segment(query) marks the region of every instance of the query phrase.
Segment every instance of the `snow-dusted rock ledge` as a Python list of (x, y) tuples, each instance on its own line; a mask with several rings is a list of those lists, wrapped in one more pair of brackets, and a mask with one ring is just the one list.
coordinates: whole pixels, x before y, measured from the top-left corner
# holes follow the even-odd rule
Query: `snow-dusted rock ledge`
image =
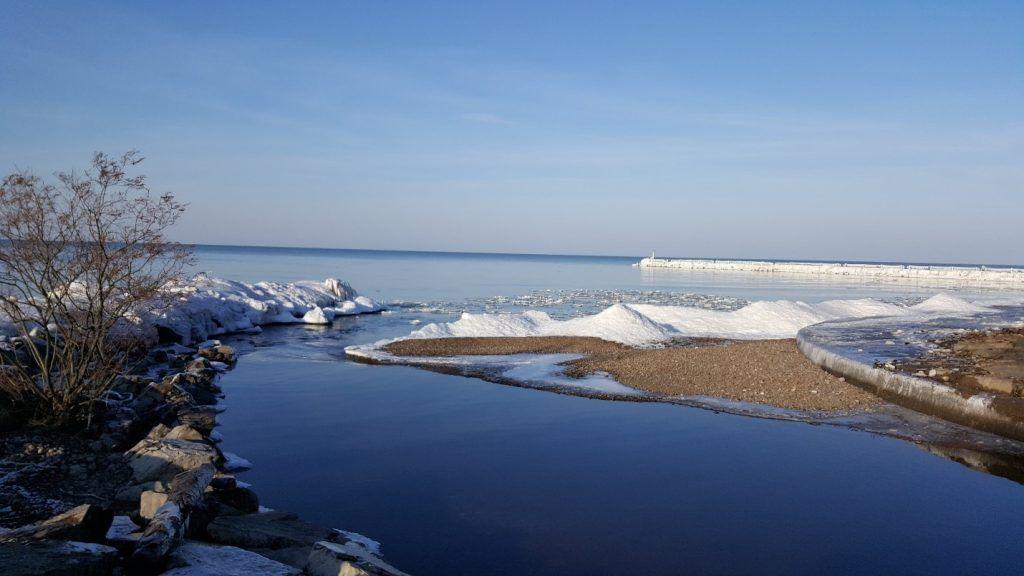
[(185, 285), (175, 289), (176, 297), (164, 310), (145, 319), (146, 323), (155, 328), (162, 340), (176, 340), (182, 344), (201, 342), (218, 335), (255, 330), (264, 325), (300, 323), (311, 324), (328, 324), (337, 316), (379, 312), (384, 308), (372, 299), (360, 295), (348, 284), (338, 279), (330, 278), (322, 282), (305, 281), (290, 283), (261, 282), (252, 284), (215, 278), (201, 273)]

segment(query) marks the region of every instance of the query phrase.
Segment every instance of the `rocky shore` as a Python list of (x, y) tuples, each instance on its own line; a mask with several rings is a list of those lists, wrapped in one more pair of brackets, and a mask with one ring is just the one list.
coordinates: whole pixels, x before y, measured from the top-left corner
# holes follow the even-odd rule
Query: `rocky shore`
[(244, 459), (221, 450), (216, 425), (223, 393), (217, 383), (218, 376), (237, 362), (236, 351), (218, 341), (208, 341), (192, 348), (177, 344), (153, 349), (148, 374), (124, 376), (107, 398), (104, 424), (87, 433), (73, 434), (33, 429), (9, 431), (0, 435), (0, 570), (5, 576), (50, 575), (168, 574), (177, 575), (244, 575), (263, 574), (327, 576), (349, 575), (399, 576), (404, 574), (380, 558), (379, 545), (360, 535), (307, 523), (293, 514), (262, 508), (256, 493), (232, 474), (248, 466)]
[(1004, 328), (995, 330), (972, 331), (937, 341), (937, 346), (924, 356), (897, 361), (890, 363), (891, 369), (942, 382), (962, 389), (976, 392), (980, 391), (1014, 397), (1024, 397), (1024, 328)]

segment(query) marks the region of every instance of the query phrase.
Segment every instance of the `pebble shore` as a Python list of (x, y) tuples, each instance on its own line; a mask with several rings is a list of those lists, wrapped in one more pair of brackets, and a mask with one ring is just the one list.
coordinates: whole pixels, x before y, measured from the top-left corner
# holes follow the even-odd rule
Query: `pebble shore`
[(867, 410), (881, 402), (878, 397), (815, 366), (798, 351), (793, 339), (745, 341), (703, 339), (681, 341), (672, 346), (651, 349), (635, 348), (595, 338), (583, 337), (495, 337), (491, 338), (453, 338), (401, 340), (385, 346), (383, 350), (400, 357), (429, 357), (555, 353), (577, 353), (585, 356), (566, 365), (566, 374), (577, 377), (600, 372), (608, 373), (625, 386), (668, 396), (704, 396), (769, 405), (781, 408), (823, 412)]

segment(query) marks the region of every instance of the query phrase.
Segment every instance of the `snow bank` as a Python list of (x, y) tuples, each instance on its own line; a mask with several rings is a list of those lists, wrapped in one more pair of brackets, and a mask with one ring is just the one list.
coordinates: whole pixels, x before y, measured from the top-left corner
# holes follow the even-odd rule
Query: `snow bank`
[(640, 260), (637, 266), (644, 268), (664, 268), (728, 272), (752, 272), (863, 278), (929, 280), (988, 286), (1024, 286), (1024, 268), (990, 268), (982, 266), (934, 266), (797, 262), (685, 259), (668, 259), (651, 257)]
[(331, 278), (321, 282), (272, 283), (266, 282), (251, 284), (214, 278), (201, 273), (186, 285), (176, 290), (176, 299), (162, 312), (153, 315), (145, 321), (162, 332), (174, 334), (184, 344), (203, 341), (220, 334), (253, 330), (262, 325), (289, 323), (328, 324), (337, 316), (381, 311), (382, 307), (370, 298), (361, 296), (347, 283)]
[[(691, 307), (636, 304), (616, 304), (597, 314), (566, 320), (555, 320), (544, 312), (528, 311), (521, 314), (478, 314), (464, 313), (458, 321), (445, 323), (433, 323), (411, 333), (405, 338), (561, 336), (591, 336), (634, 346), (651, 346), (677, 337), (707, 337), (737, 339), (760, 339), (793, 338), (801, 328), (829, 320), (883, 316), (963, 315), (986, 311), (990, 309), (947, 294), (940, 294), (913, 306), (901, 306), (871, 299), (835, 300), (812, 304), (796, 301), (758, 301), (733, 311), (703, 309)], [(372, 346), (350, 347), (349, 354), (366, 355), (387, 342), (380, 342)]]

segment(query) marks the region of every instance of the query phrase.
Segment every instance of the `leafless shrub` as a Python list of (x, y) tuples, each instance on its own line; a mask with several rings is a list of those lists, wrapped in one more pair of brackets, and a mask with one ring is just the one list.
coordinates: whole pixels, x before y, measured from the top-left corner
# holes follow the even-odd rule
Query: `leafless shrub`
[(9, 174), (0, 185), (0, 319), (14, 335), (0, 352), (0, 394), (17, 407), (31, 409), (36, 421), (61, 425), (91, 418), (97, 403), (138, 356), (141, 338), (136, 319), (157, 307), (169, 285), (181, 280), (191, 257), (189, 247), (165, 239), (164, 232), (175, 223), (185, 209), (171, 194), (152, 195), (143, 176), (127, 174), (143, 160), (135, 151), (115, 158), (97, 152), (88, 171), (56, 174), (52, 184), (25, 170)]

